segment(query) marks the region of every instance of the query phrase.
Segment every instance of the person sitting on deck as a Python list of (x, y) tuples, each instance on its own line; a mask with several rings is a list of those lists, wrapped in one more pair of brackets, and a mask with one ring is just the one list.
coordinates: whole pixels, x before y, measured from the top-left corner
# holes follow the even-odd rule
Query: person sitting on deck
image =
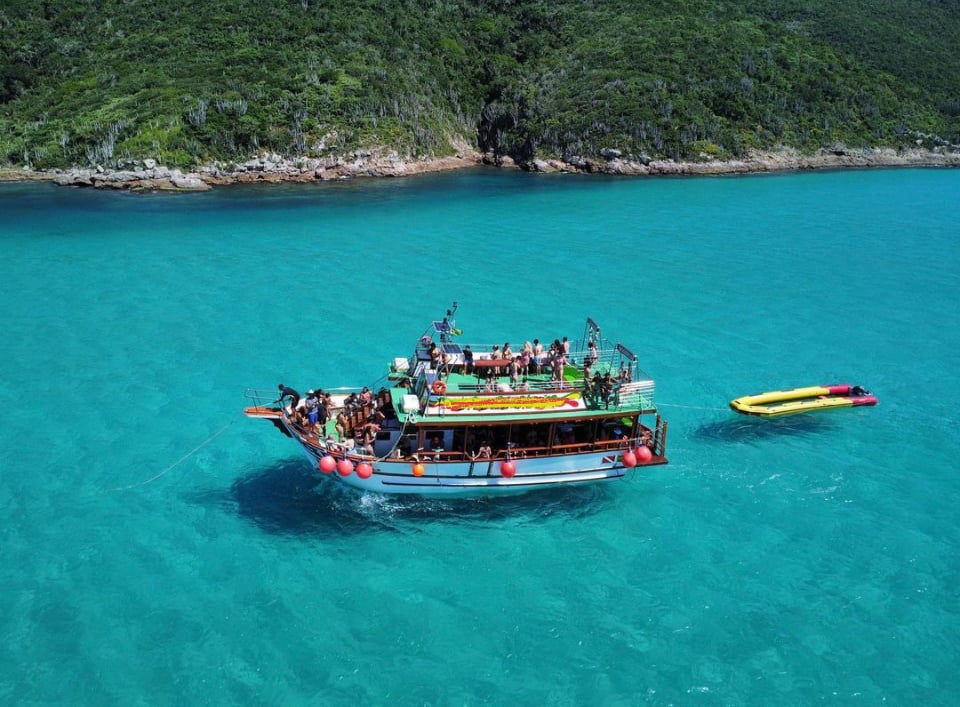
[(525, 437), (525, 446), (529, 448), (538, 446), (538, 438), (537, 433), (535, 429), (531, 428), (527, 433)]
[(492, 450), (490, 445), (487, 440), (482, 440), (479, 449), (473, 459), (488, 459), (492, 458)]
[(351, 392), (344, 401), (344, 407), (350, 414), (360, 406), (359, 400), (355, 392)]
[(652, 450), (653, 448), (653, 442), (650, 430), (644, 429), (641, 434), (641, 438), (640, 439), (641, 445), (648, 447)]
[(444, 451), (444, 447), (442, 439), (440, 436), (434, 436), (431, 441), (430, 445), (430, 449), (435, 455), (433, 460), (439, 461), (441, 457), (440, 453)]
[(374, 455), (374, 449), (373, 445), (380, 427), (370, 420), (364, 427), (361, 435), (362, 445), (360, 449), (362, 454), (366, 454), (372, 456)]
[(364, 387), (359, 397), (359, 401), (362, 406), (366, 406), (371, 404), (373, 399), (373, 395), (368, 387)]
[(304, 407), (299, 406), (294, 408), (291, 415), (294, 425), (302, 430), (307, 431), (309, 422)]
[(431, 343), (429, 350), (429, 354), (431, 362), (431, 365), (434, 370), (438, 369), (440, 364), (442, 351), (435, 343)]

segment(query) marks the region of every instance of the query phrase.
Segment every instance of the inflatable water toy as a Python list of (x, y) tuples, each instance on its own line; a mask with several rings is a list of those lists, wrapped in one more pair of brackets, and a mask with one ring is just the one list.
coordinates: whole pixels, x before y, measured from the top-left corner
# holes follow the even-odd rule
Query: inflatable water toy
[(782, 391), (773, 391), (740, 397), (730, 402), (730, 408), (741, 414), (765, 417), (776, 417), (832, 408), (877, 405), (878, 399), (863, 387), (844, 384), (805, 387)]

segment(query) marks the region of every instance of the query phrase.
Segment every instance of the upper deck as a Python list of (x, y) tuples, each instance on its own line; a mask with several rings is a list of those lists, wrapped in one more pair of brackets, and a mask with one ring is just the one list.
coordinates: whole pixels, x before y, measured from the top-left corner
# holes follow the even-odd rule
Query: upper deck
[(459, 331), (446, 320), (434, 323), (422, 337), (410, 358), (393, 360), (391, 377), (400, 384), (391, 392), (397, 411), (411, 422), (482, 423), (526, 420), (532, 422), (634, 413), (655, 413), (654, 381), (637, 366), (636, 356), (622, 344), (612, 344), (601, 337), (599, 327), (588, 318), (583, 339), (569, 342), (569, 352), (560, 372), (556, 358), (544, 354), (538, 367), (532, 358), (527, 366), (523, 366), (519, 354), (514, 351), (513, 362), (492, 345), (459, 344), (452, 339)]

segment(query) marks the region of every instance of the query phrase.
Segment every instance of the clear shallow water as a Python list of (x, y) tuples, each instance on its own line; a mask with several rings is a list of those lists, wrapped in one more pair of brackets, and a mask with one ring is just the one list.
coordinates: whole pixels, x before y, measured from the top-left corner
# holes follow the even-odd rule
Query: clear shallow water
[[(338, 185), (224, 189), (201, 195), (134, 196), (29, 185), (0, 185), (0, 549), (0, 700), (7, 703), (655, 704), (955, 703), (960, 693), (960, 530), (957, 423), (960, 275), (956, 214), (960, 171), (902, 170), (712, 179), (623, 180), (476, 172)], [(670, 423), (669, 464), (614, 484), (494, 501), (421, 501), (353, 495), (320, 481), (285, 437), (239, 414), (244, 386), (369, 384), (455, 298), (468, 339), (493, 341), (580, 335), (587, 315), (639, 353)], [(725, 408), (730, 398), (761, 390), (832, 382), (861, 383), (880, 397), (880, 406), (770, 422), (741, 418)]]

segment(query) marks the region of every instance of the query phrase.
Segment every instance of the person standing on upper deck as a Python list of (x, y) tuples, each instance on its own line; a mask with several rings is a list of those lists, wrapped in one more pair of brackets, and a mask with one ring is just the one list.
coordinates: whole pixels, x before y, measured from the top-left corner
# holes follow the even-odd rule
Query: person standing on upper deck
[(533, 353), (533, 361), (536, 375), (540, 375), (542, 371), (544, 348), (538, 339), (534, 339), (532, 351)]
[(519, 355), (519, 369), (523, 376), (523, 380), (526, 381), (528, 376), (529, 368), (531, 362), (532, 348), (530, 342), (526, 342)]
[(595, 364), (599, 360), (599, 355), (597, 350), (596, 345), (592, 340), (588, 344), (588, 351), (586, 355), (587, 359), (591, 365)]
[(558, 387), (562, 389), (564, 386), (564, 370), (567, 359), (562, 347), (555, 351), (553, 359), (553, 379), (558, 382)]

